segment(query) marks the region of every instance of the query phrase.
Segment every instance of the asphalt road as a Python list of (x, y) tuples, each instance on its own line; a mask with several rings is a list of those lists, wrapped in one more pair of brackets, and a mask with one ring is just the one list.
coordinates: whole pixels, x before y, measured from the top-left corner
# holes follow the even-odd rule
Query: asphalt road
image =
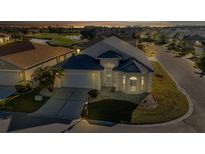
[(205, 77), (200, 77), (200, 75), (196, 73), (196, 71), (188, 61), (184, 59), (174, 57), (171, 53), (167, 53), (159, 50), (165, 50), (162, 48), (158, 48), (157, 58), (163, 65), (172, 75), (179, 84), (187, 93), (189, 95), (194, 106), (194, 110), (191, 116), (186, 120), (184, 120), (184, 123), (190, 127), (191, 127), (197, 132), (205, 132)]

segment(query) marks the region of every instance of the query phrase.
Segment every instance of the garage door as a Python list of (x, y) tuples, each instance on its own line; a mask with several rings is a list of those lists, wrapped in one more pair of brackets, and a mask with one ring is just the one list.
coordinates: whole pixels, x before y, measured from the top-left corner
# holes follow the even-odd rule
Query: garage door
[(62, 78), (62, 87), (69, 87), (84, 88), (92, 88), (93, 81), (92, 80), (92, 75), (88, 74), (84, 75), (86, 74), (64, 74), (64, 76)]
[(12, 86), (19, 82), (21, 80), (21, 76), (20, 72), (8, 71), (0, 71), (0, 85), (7, 85)]

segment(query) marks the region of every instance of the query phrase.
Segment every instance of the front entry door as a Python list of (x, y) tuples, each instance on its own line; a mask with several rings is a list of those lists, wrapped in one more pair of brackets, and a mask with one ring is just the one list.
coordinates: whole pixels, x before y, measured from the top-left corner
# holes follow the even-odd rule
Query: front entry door
[(112, 87), (113, 85), (113, 74), (111, 69), (106, 69), (105, 72), (105, 86), (108, 87)]

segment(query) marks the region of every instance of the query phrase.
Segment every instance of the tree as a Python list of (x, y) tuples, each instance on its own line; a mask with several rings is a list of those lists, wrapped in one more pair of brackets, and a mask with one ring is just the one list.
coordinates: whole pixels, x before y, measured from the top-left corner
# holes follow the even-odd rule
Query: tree
[(205, 72), (205, 56), (201, 57), (203, 58), (200, 58), (199, 62), (197, 64), (198, 66), (201, 70), (202, 71), (201, 76), (203, 76)]
[(33, 74), (32, 75), (32, 80), (34, 84), (38, 83), (37, 84), (48, 88), (49, 92), (52, 92), (54, 88), (54, 84), (56, 77), (60, 77), (63, 76), (62, 72), (64, 71), (61, 68), (48, 66), (46, 67), (41, 67), (35, 70)]
[(96, 37), (96, 33), (94, 29), (84, 29), (80, 32), (83, 37), (83, 38), (90, 39), (90, 40)]

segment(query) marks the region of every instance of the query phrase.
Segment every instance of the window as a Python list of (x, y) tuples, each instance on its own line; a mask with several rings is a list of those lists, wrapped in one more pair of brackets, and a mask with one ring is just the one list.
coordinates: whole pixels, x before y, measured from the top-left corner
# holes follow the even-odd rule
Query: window
[(126, 77), (124, 75), (123, 77), (123, 90), (125, 90), (126, 81)]
[(144, 90), (144, 77), (142, 75), (141, 80), (141, 90)]
[(135, 77), (131, 77), (130, 80), (130, 84), (129, 82), (130, 86), (130, 91), (134, 92), (137, 91), (137, 78)]
[(130, 80), (130, 86), (136, 86), (137, 84), (137, 80)]

